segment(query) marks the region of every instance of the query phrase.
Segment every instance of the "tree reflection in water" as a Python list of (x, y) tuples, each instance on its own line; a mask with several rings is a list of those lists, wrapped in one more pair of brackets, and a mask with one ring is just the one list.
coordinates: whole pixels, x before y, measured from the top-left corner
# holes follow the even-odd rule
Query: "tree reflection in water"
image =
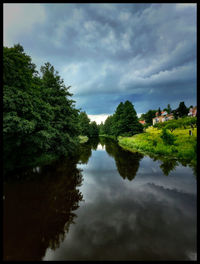
[[(113, 141), (103, 138), (98, 139), (93, 139), (82, 145), (80, 150), (79, 157), (73, 160), (63, 159), (42, 167), (37, 167), (22, 173), (18, 173), (15, 177), (4, 183), (4, 216), (3, 250), (4, 260), (42, 260), (47, 248), (56, 249), (65, 238), (71, 224), (74, 220), (76, 215), (73, 211), (79, 207), (79, 203), (83, 198), (77, 187), (81, 185), (82, 181), (82, 177), (81, 170), (76, 168), (78, 161), (84, 164), (87, 164), (92, 153), (92, 150), (96, 150), (99, 142), (104, 147), (109, 155), (114, 158), (118, 171), (123, 179), (133, 180), (137, 173), (143, 154), (125, 151)], [(160, 167), (166, 175), (178, 165), (178, 162), (174, 160), (162, 160)]]
[[(140, 161), (144, 156), (144, 155), (138, 152), (133, 153), (129, 151), (123, 150), (117, 143), (112, 140), (102, 137), (101, 136), (100, 141), (100, 142), (102, 146), (106, 146), (106, 149), (107, 153), (115, 159), (116, 164), (119, 174), (125, 179), (133, 180), (138, 170)], [(168, 176), (171, 171), (175, 170), (177, 166), (181, 165), (187, 167), (185, 166), (189, 166), (193, 169), (194, 175), (197, 175), (197, 167), (194, 165), (190, 164), (190, 162), (183, 160), (179, 160), (170, 158), (166, 158), (162, 156), (158, 156), (152, 155), (147, 155), (154, 161), (159, 160), (163, 162), (160, 166), (160, 167), (164, 175)]]
[(3, 241), (4, 245), (3, 250), (4, 260), (41, 260), (44, 255), (47, 248), (49, 247), (52, 249), (59, 247), (60, 242), (64, 240), (66, 232), (76, 216), (72, 211), (76, 210), (79, 206), (79, 203), (82, 199), (82, 194), (76, 188), (81, 185), (82, 179), (82, 175), (79, 169), (77, 169), (75, 161), (65, 159), (57, 161), (50, 165), (43, 166), (42, 168), (37, 168), (24, 174), (17, 176), (23, 180), (14, 180), (4, 183), (4, 228)]
[(134, 179), (139, 168), (140, 160), (145, 156), (142, 154), (137, 152), (133, 153), (124, 150), (116, 144), (117, 143), (111, 140), (107, 140), (103, 138), (100, 142), (101, 142), (102, 146), (106, 144), (106, 150), (109, 155), (115, 159), (116, 166), (118, 170), (119, 173), (123, 179), (133, 180)]
[(79, 162), (83, 164), (87, 164), (92, 154), (92, 150), (96, 150), (99, 142), (99, 138), (98, 137), (94, 137), (94, 138), (89, 139), (89, 141), (85, 143), (80, 145)]

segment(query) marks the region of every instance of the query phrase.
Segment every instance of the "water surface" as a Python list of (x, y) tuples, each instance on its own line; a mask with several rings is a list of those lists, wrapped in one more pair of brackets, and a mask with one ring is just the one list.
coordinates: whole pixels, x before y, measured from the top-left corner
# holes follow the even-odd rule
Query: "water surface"
[(9, 260), (196, 260), (196, 177), (191, 167), (182, 165), (176, 161), (164, 161), (156, 160), (138, 153), (131, 153), (123, 150), (114, 142), (101, 139), (101, 141), (83, 145), (78, 164), (65, 160), (55, 163), (44, 168), (35, 168), (30, 174), (35, 176), (26, 181), (12, 181), (5, 184), (4, 193), (4, 259)]

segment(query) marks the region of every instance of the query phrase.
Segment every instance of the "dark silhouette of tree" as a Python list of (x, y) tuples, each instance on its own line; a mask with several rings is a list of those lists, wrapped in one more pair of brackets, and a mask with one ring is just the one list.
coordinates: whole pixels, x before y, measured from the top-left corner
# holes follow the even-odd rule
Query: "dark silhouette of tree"
[(162, 164), (161, 163), (160, 167), (162, 170), (164, 174), (164, 175), (168, 176), (170, 172), (171, 171), (175, 169), (179, 164), (176, 160), (171, 160), (167, 159), (169, 160), (164, 160)]
[(106, 149), (107, 153), (115, 159), (116, 165), (117, 168), (119, 173), (123, 179), (133, 180), (135, 177), (137, 173), (139, 166), (140, 161), (143, 157), (143, 154), (136, 152), (137, 153), (132, 153), (124, 150), (120, 147), (114, 142), (110, 140), (107, 140), (106, 143)]
[(76, 160), (63, 159), (46, 166), (40, 167), (18, 174), (18, 179), (14, 181), (12, 176), (12, 182), (7, 181), (5, 184), (4, 193), (5, 198), (4, 203), (3, 222), (4, 220), (3, 233), (3, 259), (13, 261), (40, 261), (45, 254), (47, 248), (56, 249), (64, 239), (66, 234), (76, 215), (74, 211), (79, 207), (79, 203), (82, 199), (82, 194), (76, 188), (82, 184), (82, 176), (79, 169), (76, 168)]
[(183, 117), (188, 115), (188, 111), (189, 111), (187, 107), (186, 107), (184, 102), (180, 102), (179, 106), (176, 110), (178, 115), (178, 117)]
[(159, 106), (158, 111), (158, 116), (161, 116), (161, 110)]

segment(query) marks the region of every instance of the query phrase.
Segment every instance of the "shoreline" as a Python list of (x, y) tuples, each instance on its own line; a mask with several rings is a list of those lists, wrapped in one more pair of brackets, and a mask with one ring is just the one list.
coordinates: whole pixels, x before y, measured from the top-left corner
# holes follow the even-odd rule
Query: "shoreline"
[[(143, 154), (151, 156), (158, 157), (173, 159), (176, 159), (183, 162), (187, 162), (189, 164), (196, 166), (197, 164), (197, 153), (195, 152), (196, 144), (195, 146), (196, 136), (192, 138), (186, 135), (188, 129), (180, 130), (181, 132), (179, 136), (178, 129), (175, 134), (176, 136), (176, 140), (174, 145), (165, 145), (160, 137), (161, 131), (156, 130), (151, 128), (147, 132), (135, 135), (131, 137), (118, 137), (118, 144), (124, 149), (131, 152), (140, 152)], [(195, 132), (196, 134), (196, 129)]]

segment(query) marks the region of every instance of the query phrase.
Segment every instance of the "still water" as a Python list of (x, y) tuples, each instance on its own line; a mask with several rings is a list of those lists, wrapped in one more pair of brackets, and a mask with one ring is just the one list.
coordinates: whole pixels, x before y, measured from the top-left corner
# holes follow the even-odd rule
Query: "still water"
[(156, 160), (138, 153), (131, 153), (123, 150), (113, 141), (103, 139), (83, 145), (79, 158), (73, 160), (63, 159), (46, 166), (33, 168), (34, 169), (19, 174), (17, 180), (9, 180), (4, 183), (4, 233), (3, 246), (4, 260), (196, 260), (196, 231), (197, 227), (196, 210), (196, 177), (193, 169), (187, 165), (183, 165), (177, 161), (162, 160)]

